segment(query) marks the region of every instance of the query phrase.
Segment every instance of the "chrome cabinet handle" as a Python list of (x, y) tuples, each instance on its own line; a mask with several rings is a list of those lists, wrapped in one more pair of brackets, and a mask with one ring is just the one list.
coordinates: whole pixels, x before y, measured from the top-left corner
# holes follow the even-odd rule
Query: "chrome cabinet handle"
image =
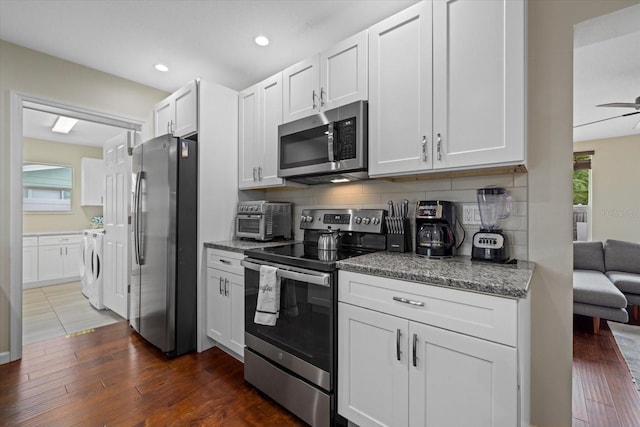
[(417, 338), (418, 340), (417, 334), (413, 334), (413, 349), (412, 353), (413, 365), (415, 367), (417, 367)]
[(224, 280), (221, 276), (219, 279), (219, 294), (222, 295), (223, 295), (223, 280)]
[(394, 296), (393, 299), (395, 301), (411, 305), (423, 307), (424, 306), (424, 302), (417, 301), (411, 300), (401, 297)]
[(441, 160), (442, 159), (441, 150), (441, 146), (442, 140), (441, 135), (439, 132), (437, 135), (438, 138), (437, 143), (437, 160)]
[(62, 256), (62, 247), (59, 248), (60, 256)]
[(324, 88), (321, 88), (320, 91), (320, 105), (321, 107), (325, 105), (324, 98)]
[(225, 296), (228, 296), (229, 294), (229, 280), (227, 279), (225, 279), (225, 286), (224, 288)]
[(312, 90), (312, 107), (314, 110), (317, 109), (316, 100), (316, 95), (315, 90)]
[(253, 169), (253, 182), (257, 182), (257, 169), (255, 166)]
[(167, 122), (167, 134), (170, 134), (171, 133), (170, 128), (170, 122)]
[(69, 255), (68, 254), (68, 249), (69, 248), (65, 247), (65, 256)]
[(399, 329), (397, 329), (396, 334), (396, 357), (399, 362), (401, 359), (400, 340), (401, 334), (401, 330)]
[(427, 156), (427, 152), (426, 148), (427, 144), (426, 136), (423, 136), (422, 141), (422, 160), (426, 162), (428, 158)]
[(262, 169), (260, 165), (258, 168), (258, 181), (262, 181)]
[(227, 265), (231, 265), (231, 261), (230, 261), (223, 259), (219, 259), (219, 262)]

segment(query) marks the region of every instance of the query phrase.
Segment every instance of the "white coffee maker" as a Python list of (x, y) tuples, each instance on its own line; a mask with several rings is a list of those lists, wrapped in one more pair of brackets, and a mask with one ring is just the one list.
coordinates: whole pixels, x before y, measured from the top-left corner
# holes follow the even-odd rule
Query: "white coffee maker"
[(500, 226), (502, 221), (511, 215), (512, 198), (506, 189), (497, 187), (486, 187), (477, 190), (477, 199), (479, 208), (482, 227), (480, 231), (474, 234), (472, 250), (472, 260), (477, 260), (504, 263), (509, 261), (509, 243), (507, 237), (502, 231)]

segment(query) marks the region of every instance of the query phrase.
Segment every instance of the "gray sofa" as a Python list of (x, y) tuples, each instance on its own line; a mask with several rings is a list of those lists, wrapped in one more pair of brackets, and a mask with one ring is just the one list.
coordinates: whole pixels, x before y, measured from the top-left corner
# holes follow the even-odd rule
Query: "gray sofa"
[(599, 333), (600, 318), (622, 322), (628, 322), (627, 305), (634, 305), (634, 318), (638, 318), (638, 305), (640, 305), (640, 244), (615, 240), (607, 240), (604, 245), (600, 242), (574, 242), (574, 262), (573, 279), (574, 313), (587, 316), (593, 317), (594, 334)]

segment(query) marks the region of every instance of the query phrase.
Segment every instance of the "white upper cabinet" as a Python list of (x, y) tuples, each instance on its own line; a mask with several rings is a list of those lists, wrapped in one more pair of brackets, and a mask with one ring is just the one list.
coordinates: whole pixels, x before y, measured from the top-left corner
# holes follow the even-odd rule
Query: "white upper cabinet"
[(432, 6), (430, 2), (421, 2), (369, 28), (369, 72), (370, 76), (369, 89), (369, 172), (371, 176), (397, 174), (412, 171), (431, 169), (433, 164), (431, 155), (432, 113), (431, 105), (432, 93), (432, 50), (431, 36)]
[(284, 123), (311, 115), (324, 110), (347, 104), (354, 101), (367, 99), (367, 32), (363, 31), (337, 44), (323, 53), (304, 60), (293, 65), (283, 71), (283, 103)]
[(433, 90), (435, 155), (434, 166), (438, 168), (455, 168), (476, 165), (498, 165), (506, 163), (522, 163), (525, 158), (525, 81), (524, 77), (525, 53), (525, 9), (523, 1), (503, 0), (486, 0), (481, 2), (470, 0), (435, 0), (433, 8), (433, 47), (434, 86)]
[(437, 170), (450, 170), (523, 164), (525, 160), (525, 19), (524, 0), (433, 0), (419, 3), (369, 28), (370, 85), (369, 90), (369, 172), (371, 176), (386, 176), (421, 173)]
[(272, 187), (284, 185), (285, 181), (277, 177), (278, 157), (278, 127), (282, 122), (282, 72), (277, 74), (239, 93), (239, 189), (246, 189)]
[(196, 80), (194, 80), (154, 106), (154, 136), (158, 136), (166, 134), (171, 134), (176, 137), (184, 137), (192, 134), (198, 132), (198, 85)]
[(81, 158), (81, 206), (103, 206), (104, 188), (104, 174), (105, 169), (103, 159), (91, 158)]

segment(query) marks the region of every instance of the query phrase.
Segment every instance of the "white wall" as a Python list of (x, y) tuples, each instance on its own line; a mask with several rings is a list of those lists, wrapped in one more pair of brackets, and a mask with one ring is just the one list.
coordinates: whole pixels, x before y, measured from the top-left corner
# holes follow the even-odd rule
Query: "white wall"
[(531, 400), (532, 424), (540, 426), (572, 426), (572, 420), (572, 287), (572, 147), (573, 25), (640, 2), (636, 0), (580, 0), (566, 1), (528, 0), (528, 48), (527, 63), (528, 83), (527, 124), (528, 130), (529, 258), (537, 264), (532, 283), (532, 339), (531, 343), (532, 381)]
[(0, 355), (9, 349), (10, 313), (21, 309), (21, 307), (10, 307), (10, 300), (15, 297), (10, 294), (10, 280), (19, 281), (22, 272), (20, 268), (21, 251), (11, 246), (11, 237), (15, 232), (22, 234), (22, 217), (10, 218), (11, 164), (22, 164), (22, 146), (11, 146), (10, 135), (10, 105), (11, 91), (72, 106), (80, 107), (108, 115), (120, 117), (127, 121), (152, 123), (152, 112), (154, 104), (168, 95), (167, 93), (82, 66), (8, 43), (0, 40), (0, 242)]
[(592, 235), (591, 240), (598, 241), (613, 239), (640, 242), (640, 169), (639, 165), (640, 153), (640, 135), (584, 141), (574, 143), (574, 151), (583, 151), (592, 150), (596, 152), (592, 157), (591, 227)]

